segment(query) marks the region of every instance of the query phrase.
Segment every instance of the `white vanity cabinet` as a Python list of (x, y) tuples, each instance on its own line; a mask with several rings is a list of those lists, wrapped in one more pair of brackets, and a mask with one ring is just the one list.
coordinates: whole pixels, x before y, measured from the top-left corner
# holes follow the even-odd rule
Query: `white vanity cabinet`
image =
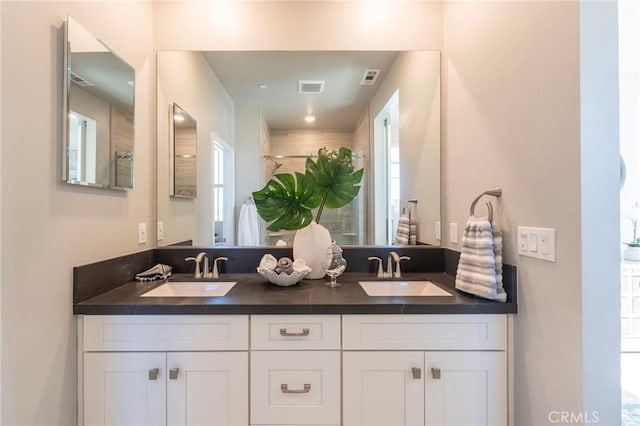
[(340, 345), (340, 315), (252, 315), (251, 320), (251, 425), (340, 425)]
[(474, 315), (351, 315), (343, 317), (343, 425), (429, 425), (446, 426), (450, 425), (493, 426), (507, 425), (508, 403), (507, 395), (506, 316)]
[(177, 425), (196, 424), (219, 425), (239, 425), (248, 423), (248, 316), (84, 316), (79, 319), (79, 376), (80, 402), (79, 423), (89, 426), (108, 425)]
[(79, 424), (87, 426), (125, 425), (336, 425), (502, 426), (508, 424), (507, 315), (309, 315), (91, 315), (79, 317), (78, 385), (79, 389)]

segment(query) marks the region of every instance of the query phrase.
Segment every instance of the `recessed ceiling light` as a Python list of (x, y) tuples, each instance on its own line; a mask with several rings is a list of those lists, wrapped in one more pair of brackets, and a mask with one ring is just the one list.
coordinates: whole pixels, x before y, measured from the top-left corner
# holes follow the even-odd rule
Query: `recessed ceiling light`
[(262, 89), (266, 89), (268, 87), (267, 84), (262, 83), (257, 86)]
[(315, 116), (310, 115), (306, 115), (304, 120), (308, 123), (311, 123), (315, 121), (316, 120)]

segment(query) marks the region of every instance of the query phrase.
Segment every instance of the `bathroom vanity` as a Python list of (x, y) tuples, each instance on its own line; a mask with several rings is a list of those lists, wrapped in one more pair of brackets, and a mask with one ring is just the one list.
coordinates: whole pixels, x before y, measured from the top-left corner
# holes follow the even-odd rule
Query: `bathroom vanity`
[[(78, 314), (78, 354), (79, 424), (92, 425), (126, 424), (307, 425), (386, 425), (511, 424), (510, 318), (517, 310), (515, 283), (510, 283), (508, 303), (499, 303), (472, 297), (454, 289), (454, 275), (445, 271), (418, 272), (409, 264), (403, 280), (431, 280), (452, 296), (397, 297), (393, 296), (369, 297), (357, 282), (375, 279), (374, 273), (354, 272), (341, 276), (342, 287), (330, 288), (321, 280), (306, 280), (288, 289), (274, 286), (255, 273), (224, 272), (222, 280), (237, 282), (225, 297), (141, 297), (162, 283), (127, 282), (74, 303), (74, 313)], [(80, 282), (90, 276), (76, 267), (76, 293), (85, 293)], [(193, 278), (187, 272), (179, 271), (175, 279)]]

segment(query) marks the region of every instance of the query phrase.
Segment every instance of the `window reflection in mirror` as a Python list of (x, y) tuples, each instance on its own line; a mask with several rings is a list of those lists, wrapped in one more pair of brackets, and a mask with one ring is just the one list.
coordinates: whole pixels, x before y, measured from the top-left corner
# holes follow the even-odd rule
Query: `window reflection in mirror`
[(233, 148), (218, 136), (214, 134), (212, 143), (213, 151), (212, 171), (213, 203), (214, 245), (227, 245), (234, 240), (234, 209), (233, 204), (235, 199), (234, 194), (234, 155)]
[(120, 58), (74, 19), (69, 16), (65, 28), (65, 77), (64, 108), (66, 119), (64, 123), (65, 137), (63, 180), (69, 183), (124, 190), (132, 190), (134, 185), (134, 97), (135, 75), (134, 69)]

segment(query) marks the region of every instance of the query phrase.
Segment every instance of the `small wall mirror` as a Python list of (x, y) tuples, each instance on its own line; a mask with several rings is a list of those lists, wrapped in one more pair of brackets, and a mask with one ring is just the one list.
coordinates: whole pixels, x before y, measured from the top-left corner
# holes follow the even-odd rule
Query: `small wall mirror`
[(134, 186), (134, 108), (135, 70), (74, 19), (68, 15), (64, 33), (65, 42), (64, 55), (64, 126), (63, 179), (66, 183), (122, 190), (132, 190)]
[(197, 194), (197, 125), (196, 120), (192, 117), (183, 109), (174, 103), (171, 108), (171, 119), (173, 131), (173, 142), (171, 145), (171, 159), (172, 163), (171, 183), (171, 195), (175, 197), (188, 198), (196, 198)]

